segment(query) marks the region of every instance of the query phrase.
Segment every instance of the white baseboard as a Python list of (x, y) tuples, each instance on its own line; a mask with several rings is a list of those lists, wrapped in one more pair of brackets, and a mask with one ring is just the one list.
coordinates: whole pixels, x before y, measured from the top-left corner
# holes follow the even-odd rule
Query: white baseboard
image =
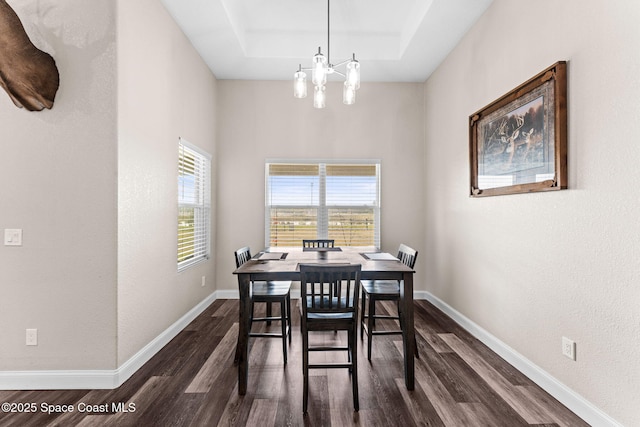
[(415, 299), (426, 299), (479, 340), (551, 395), (585, 421), (595, 427), (623, 427), (619, 423), (596, 407), (588, 401), (500, 340), (437, 297), (428, 292), (414, 292)]
[(215, 300), (221, 298), (215, 291), (193, 308), (133, 356), (117, 369), (113, 370), (23, 371), (8, 371), (0, 372), (0, 390), (40, 390), (63, 389), (113, 389), (119, 387), (200, 314)]

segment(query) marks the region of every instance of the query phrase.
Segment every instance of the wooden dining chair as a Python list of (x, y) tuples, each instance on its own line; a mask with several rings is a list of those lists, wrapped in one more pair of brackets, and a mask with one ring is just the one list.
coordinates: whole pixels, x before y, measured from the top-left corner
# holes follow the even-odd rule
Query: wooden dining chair
[[(368, 338), (367, 346), (367, 352), (368, 360), (371, 360), (372, 344), (372, 339), (374, 335), (383, 335), (402, 334), (402, 324), (399, 307), (401, 281), (395, 280), (362, 280), (362, 292), (361, 327), (361, 339), (364, 339), (365, 331)], [(406, 265), (413, 269), (419, 252), (403, 244), (399, 246), (397, 258)], [(376, 302), (385, 300), (390, 301), (396, 301), (398, 311), (398, 315), (386, 315), (376, 314)], [(391, 330), (375, 330), (375, 320), (396, 320), (400, 321), (400, 330), (395, 329)], [(416, 344), (415, 349), (416, 358), (419, 358), (418, 349)]]
[[(290, 297), (291, 281), (252, 281), (251, 286), (251, 326), (255, 322), (266, 322), (268, 326), (273, 321), (280, 321), (281, 325), (281, 332), (277, 333), (273, 332), (250, 332), (249, 337), (282, 338), (283, 353), (285, 365), (287, 362), (287, 335), (291, 345), (291, 306)], [(237, 268), (252, 258), (249, 247), (244, 247), (234, 252)], [(254, 317), (254, 307), (255, 303), (266, 303), (266, 317)], [(271, 307), (272, 303), (280, 303), (280, 316), (272, 316)]]
[[(361, 264), (300, 264), (301, 280), (301, 329), (303, 341), (303, 413), (307, 415), (309, 384), (309, 369), (348, 368), (351, 375), (354, 410), (359, 411), (359, 405), (357, 371), (357, 317), (361, 270)], [(347, 346), (309, 346), (309, 332), (316, 331), (347, 331)], [(321, 363), (309, 363), (309, 353), (317, 351), (347, 351), (347, 362)]]
[(334, 242), (336, 242), (332, 239), (303, 239), (303, 248), (334, 248)]

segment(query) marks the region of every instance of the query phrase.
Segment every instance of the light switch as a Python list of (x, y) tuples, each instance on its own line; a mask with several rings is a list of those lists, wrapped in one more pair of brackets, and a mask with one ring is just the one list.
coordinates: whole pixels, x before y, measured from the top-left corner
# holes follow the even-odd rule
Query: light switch
[(4, 229), (4, 246), (22, 246), (22, 229)]

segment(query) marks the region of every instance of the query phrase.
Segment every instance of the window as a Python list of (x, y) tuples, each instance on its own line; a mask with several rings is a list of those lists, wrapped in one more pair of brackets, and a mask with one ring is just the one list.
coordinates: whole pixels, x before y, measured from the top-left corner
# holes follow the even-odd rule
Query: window
[(209, 257), (210, 239), (210, 168), (211, 158), (209, 154), (190, 144), (181, 138), (178, 145), (178, 235), (177, 258), (178, 272)]
[(301, 246), (303, 239), (327, 238), (335, 240), (336, 246), (372, 246), (379, 247), (380, 231), (380, 195), (379, 187), (380, 165), (379, 161), (359, 162), (344, 162), (290, 163), (266, 162), (265, 240), (266, 246)]

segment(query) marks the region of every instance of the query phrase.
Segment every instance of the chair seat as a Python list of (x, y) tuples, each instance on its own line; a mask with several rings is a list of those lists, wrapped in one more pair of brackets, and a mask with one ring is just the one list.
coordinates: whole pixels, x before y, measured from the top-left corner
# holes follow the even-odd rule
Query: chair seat
[(320, 320), (347, 320), (351, 319), (355, 320), (356, 318), (355, 313), (307, 313), (307, 321)]
[(377, 296), (383, 296), (394, 297), (399, 298), (400, 289), (400, 285), (398, 281), (394, 280), (361, 280), (363, 290), (368, 294), (373, 294)]
[(290, 293), (291, 281), (278, 281), (262, 282), (258, 281), (253, 283), (253, 287), (252, 290), (254, 298), (258, 297), (283, 297)]
[[(307, 312), (307, 320), (343, 320), (356, 319), (356, 313), (352, 312), (329, 312), (325, 313), (321, 312)], [(311, 297), (307, 297), (307, 306), (308, 310), (312, 308), (311, 301)], [(325, 296), (323, 304), (327, 307), (329, 306), (329, 300)], [(320, 298), (316, 296), (316, 306), (319, 307), (320, 305)], [(301, 316), (303, 314), (303, 308), (301, 303), (299, 307)], [(338, 299), (334, 298), (334, 307), (336, 304), (337, 300)], [(342, 298), (343, 304), (344, 305), (345, 298)]]

